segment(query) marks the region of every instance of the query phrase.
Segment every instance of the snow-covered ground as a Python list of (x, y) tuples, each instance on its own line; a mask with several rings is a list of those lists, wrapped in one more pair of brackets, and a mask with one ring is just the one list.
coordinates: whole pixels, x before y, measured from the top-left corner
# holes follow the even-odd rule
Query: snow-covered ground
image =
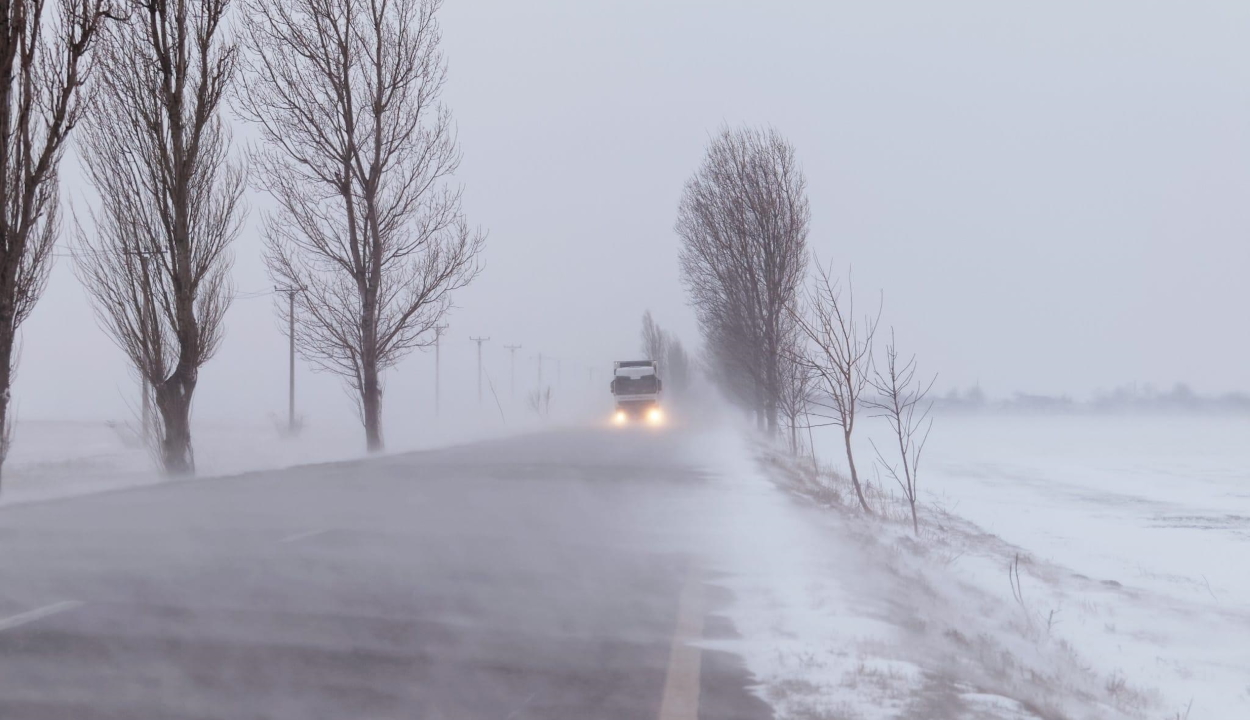
[[(1026, 598), (1037, 612), (1055, 612), (1054, 635), (1067, 638), (1093, 663), (1118, 672), (1139, 686), (1158, 689), (1169, 707), (1190, 707), (1191, 718), (1250, 718), (1250, 417), (1138, 417), (942, 417), (935, 431), (925, 484), (930, 498), (1032, 556), (1037, 577), (1024, 579)], [(983, 583), (1002, 581), (1003, 570), (984, 560), (970, 559), (957, 565)], [(1107, 587), (1094, 592), (1080, 576)]]
[[(155, 457), (137, 437), (135, 417), (93, 421), (32, 419), (19, 416), (15, 425), (13, 445), (3, 466), (0, 505), (44, 500), (162, 482)], [(361, 458), (365, 453), (363, 428), (350, 413), (336, 418), (321, 416), (305, 420), (302, 430), (292, 437), (285, 430), (285, 417), (256, 418), (233, 422), (192, 417), (192, 435), (197, 476), (202, 478)], [(557, 426), (574, 426), (610, 417), (610, 396), (571, 391), (556, 393), (545, 414), (540, 417), (522, 397), (453, 404), (447, 402), (438, 416), (429, 405), (405, 406), (398, 397), (383, 427), (388, 452), (406, 452), (475, 441)]]
[[(161, 482), (163, 478), (149, 449), (137, 439), (133, 422), (21, 420), (16, 424), (13, 446), (4, 467), (0, 505), (51, 499)], [(357, 458), (364, 456), (364, 431), (349, 418), (345, 424), (309, 423), (298, 435), (290, 436), (275, 422), (228, 423), (205, 421), (193, 422), (193, 441), (198, 477), (210, 477)], [(397, 453), (487, 438), (532, 428), (537, 424), (527, 419), (507, 425), (498, 423), (471, 423), (463, 419), (416, 426), (386, 427), (388, 450)]]
[[(716, 457), (720, 475), (733, 479), (722, 499), (733, 527), (709, 537), (737, 537), (731, 547), (715, 550), (724, 574), (714, 580), (736, 594), (728, 613), (743, 637), (711, 645), (742, 654), (760, 682), (759, 691), (784, 718), (1208, 718), (1233, 720), (1250, 717), (1250, 576), (1244, 561), (1250, 530), (1250, 425), (1246, 418), (1003, 417), (939, 417), (922, 473), (922, 537), (915, 541), (898, 505), (877, 499), (895, 520), (864, 519), (835, 479), (815, 483), (807, 466), (761, 445), (711, 438), (705, 455)], [(840, 451), (830, 434), (816, 437), (821, 458), (837, 458)], [(859, 461), (867, 467), (872, 449), (864, 447)]]
[[(29, 420), (17, 422), (13, 446), (3, 470), (3, 491), (0, 503), (8, 504), (55, 498), (153, 483), (162, 481), (150, 452), (137, 438), (133, 428), (121, 422)], [(297, 437), (285, 437), (272, 425), (237, 425), (197, 423), (193, 428), (197, 467), (200, 476), (226, 475), (312, 462), (346, 459), (360, 454), (360, 439), (350, 434), (309, 427)]]
[[(714, 512), (681, 506), (716, 573), (707, 580), (733, 591), (727, 613), (741, 638), (707, 641), (707, 646), (741, 654), (781, 719), (932, 718), (1117, 718), (1241, 720), (1250, 716), (1250, 571), (1246, 570), (1250, 520), (1250, 420), (1242, 418), (989, 417), (939, 417), (922, 471), (922, 537), (915, 540), (898, 504), (879, 495), (874, 502), (893, 519), (866, 518), (851, 505), (845, 484), (795, 461), (732, 425), (692, 434), (690, 461), (710, 467), (720, 477)], [(160, 482), (149, 456), (124, 427), (98, 422), (21, 422), (4, 474), (3, 504)], [(196, 460), (203, 477), (361, 456), (360, 428), (308, 426), (297, 438), (286, 438), (271, 424), (237, 425), (196, 423)], [(509, 426), (453, 425), (388, 430), (392, 450), (416, 449), (529, 428), (515, 421)], [(841, 451), (831, 433), (816, 436), (818, 454), (837, 470)], [(867, 469), (872, 454), (865, 441), (858, 454)], [(1014, 565), (1019, 586), (1008, 579)]]

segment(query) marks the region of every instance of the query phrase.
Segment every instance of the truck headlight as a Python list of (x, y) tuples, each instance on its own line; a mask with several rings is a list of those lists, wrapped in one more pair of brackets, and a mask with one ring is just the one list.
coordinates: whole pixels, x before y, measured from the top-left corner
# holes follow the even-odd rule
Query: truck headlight
[(613, 417), (613, 422), (618, 425), (623, 425), (627, 422), (628, 418), (626, 412), (623, 410), (617, 410)]
[(657, 407), (652, 407), (647, 413), (647, 419), (650, 424), (657, 425), (663, 422), (664, 418), (664, 415), (661, 409)]

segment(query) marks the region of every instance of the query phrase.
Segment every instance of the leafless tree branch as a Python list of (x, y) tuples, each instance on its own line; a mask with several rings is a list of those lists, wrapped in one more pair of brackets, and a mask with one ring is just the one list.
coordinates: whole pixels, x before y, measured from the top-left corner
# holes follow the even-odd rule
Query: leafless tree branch
[(59, 228), (59, 166), (69, 135), (84, 113), (81, 89), (92, 71), (91, 55), (98, 36), (115, 12), (112, 0), (10, 0), (0, 6), (0, 423), (7, 428), (18, 328), (29, 315), (45, 287), (51, 267), (52, 252)]
[(776, 432), (787, 309), (793, 304), (806, 271), (806, 243), (810, 213), (806, 193), (806, 183), (794, 148), (774, 129), (725, 129), (710, 142), (704, 161), (685, 186), (675, 228), (682, 241), (680, 257), (684, 285), (694, 307), (704, 339), (710, 375), (733, 398), (755, 411), (759, 425)]
[(461, 210), (461, 189), (450, 184), (461, 158), (450, 113), (439, 101), (447, 73), (436, 15), (442, 0), (244, 0), (249, 20), (243, 34), (246, 71), (237, 96), (241, 114), (258, 126), (266, 144), (251, 154), (259, 183), (277, 202), (279, 209), (264, 222), (267, 267), (276, 283), (302, 289), (295, 304), (299, 352), (320, 368), (343, 376), (357, 397), (370, 450), (381, 449), (382, 373), (411, 350), (432, 343), (434, 328), (451, 307), (451, 295), (477, 277), (485, 235), (469, 226)]
[(867, 512), (872, 512), (866, 501), (854, 459), (852, 438), (863, 392), (869, 384), (873, 342), (880, 315), (880, 304), (876, 315), (856, 316), (853, 291), (848, 280), (845, 296), (830, 269), (817, 263), (817, 277), (806, 295), (807, 313), (791, 312), (791, 317), (813, 346), (808, 365), (822, 391), (822, 400), (815, 403), (830, 411), (831, 424), (841, 427), (851, 480), (862, 508)]
[(221, 101), (236, 71), (238, 52), (225, 27), (230, 0), (127, 0), (128, 17), (112, 25), (99, 51), (100, 75), (84, 127), (81, 153), (87, 174), (100, 195), (99, 207), (89, 211), (92, 233), (77, 222), (81, 252), (76, 255), (78, 274), (92, 296), (98, 319), (149, 385), (162, 421), (158, 433), (164, 470), (172, 475), (195, 472), (189, 417), (199, 369), (213, 356), (222, 339), (222, 322), (231, 299), (231, 243), (239, 233), (245, 210), (241, 199), (246, 180), (242, 166), (230, 160), (230, 138), (220, 114)]
[(655, 321), (650, 311), (648, 309), (643, 316), (642, 322), (641, 341), (642, 351), (647, 359), (663, 363), (667, 355), (668, 337)]
[(818, 403), (815, 396), (817, 376), (813, 369), (813, 363), (808, 350), (806, 338), (792, 316), (787, 318), (788, 331), (780, 365), (780, 383), (778, 399), (778, 406), (790, 430), (790, 452), (797, 455), (799, 448), (798, 429), (800, 416), (810, 425), (811, 410)]
[(899, 485), (910, 506), (914, 533), (918, 536), (917, 495), (917, 479), (922, 453), (932, 427), (930, 392), (936, 380), (936, 375), (925, 384), (916, 378), (916, 361), (914, 356), (904, 361), (899, 358), (893, 328), (886, 348), (884, 368), (874, 365), (871, 383), (877, 394), (864, 402), (873, 415), (887, 419), (897, 444), (898, 462), (889, 461), (876, 444), (872, 443), (878, 462)]

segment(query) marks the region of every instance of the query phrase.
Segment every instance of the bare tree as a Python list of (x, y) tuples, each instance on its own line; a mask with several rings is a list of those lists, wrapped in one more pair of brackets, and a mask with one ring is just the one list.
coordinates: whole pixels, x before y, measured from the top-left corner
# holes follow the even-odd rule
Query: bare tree
[(689, 356), (680, 340), (672, 334), (666, 331), (656, 323), (649, 309), (644, 313), (641, 332), (642, 351), (647, 359), (657, 361), (660, 366), (660, 374), (664, 382), (666, 390), (675, 395), (681, 395), (688, 387), (691, 376), (691, 364)]
[(643, 315), (641, 337), (642, 351), (647, 359), (663, 364), (667, 356), (668, 336), (654, 320), (651, 313), (648, 309)]
[(910, 507), (914, 533), (918, 535), (917, 500), (917, 477), (922, 453), (932, 426), (930, 414), (932, 403), (927, 398), (936, 380), (936, 375), (925, 385), (916, 379), (916, 361), (914, 356), (902, 363), (899, 358), (893, 330), (887, 346), (884, 369), (874, 366), (873, 386), (878, 396), (864, 402), (876, 416), (883, 417), (888, 421), (898, 444), (900, 463), (890, 463), (873, 441), (872, 443), (879, 462), (902, 489)]
[(190, 417), (199, 370), (213, 355), (221, 342), (223, 317), (230, 304), (231, 243), (239, 233), (244, 211), (241, 200), (246, 178), (240, 164), (230, 162), (230, 140), (219, 109), (237, 67), (237, 49), (224, 28), (230, 0), (128, 0), (129, 17), (115, 25), (100, 49), (101, 78), (84, 129), (81, 153), (88, 175), (100, 196), (100, 209), (92, 211), (94, 235), (80, 227), (79, 275), (92, 296), (98, 318), (148, 384), (162, 420), (156, 428), (164, 471), (175, 476), (195, 472)]
[(258, 125), (266, 145), (252, 155), (259, 182), (277, 201), (278, 209), (265, 223), (266, 263), (276, 283), (303, 289), (294, 304), (300, 353), (320, 368), (343, 376), (358, 398), (368, 449), (382, 449), (382, 373), (414, 348), (432, 344), (434, 328), (451, 306), (451, 294), (476, 277), (485, 235), (469, 226), (461, 210), (461, 189), (448, 184), (461, 159), (449, 110), (439, 102), (447, 71), (436, 17), (442, 0), (244, 0), (249, 20), (243, 33), (248, 68), (237, 99), (242, 114)]
[(765, 415), (761, 410), (763, 403), (763, 388), (759, 381), (758, 369), (764, 361), (762, 348), (745, 343), (742, 339), (749, 336), (748, 323), (744, 315), (728, 310), (735, 305), (727, 302), (723, 304), (724, 310), (708, 314), (712, 319), (707, 323), (701, 323), (704, 343), (704, 369), (710, 379), (730, 400), (754, 413), (759, 429), (766, 429)]
[(711, 141), (702, 164), (685, 186), (675, 228), (682, 241), (680, 257), (684, 283), (699, 321), (713, 377), (733, 396), (755, 410), (759, 424), (772, 432), (776, 431), (784, 326), (807, 269), (806, 241), (810, 214), (804, 177), (794, 149), (777, 131), (770, 129), (725, 129)]
[(799, 449), (798, 431), (800, 427), (800, 418), (807, 418), (812, 404), (816, 375), (805, 344), (806, 337), (799, 332), (796, 324), (791, 323), (795, 331), (790, 333), (786, 349), (781, 360), (781, 384), (778, 398), (779, 408), (789, 429), (789, 442), (791, 453), (797, 454)]
[(528, 396), (528, 403), (530, 408), (535, 414), (544, 419), (549, 416), (550, 408), (552, 397), (552, 389), (549, 385), (531, 391)]
[(686, 393), (690, 386), (692, 373), (690, 359), (680, 339), (670, 334), (666, 336), (665, 360), (663, 362), (663, 374), (665, 385), (674, 395), (680, 396)]
[(837, 281), (832, 279), (830, 270), (818, 264), (818, 272), (813, 286), (807, 293), (808, 316), (796, 314), (792, 316), (814, 346), (809, 367), (818, 379), (823, 393), (814, 404), (823, 411), (814, 414), (842, 430), (851, 481), (862, 508), (867, 512), (872, 512), (865, 499), (854, 458), (852, 438), (863, 391), (869, 385), (872, 362), (872, 348), (881, 308), (875, 316), (856, 317), (853, 292), (848, 282), (845, 299)]
[(112, 0), (7, 0), (0, 9), (0, 462), (6, 454), (11, 431), (9, 415), (18, 329), (29, 315), (46, 285), (59, 228), (59, 165), (69, 135), (84, 111), (79, 92), (90, 73), (90, 56), (98, 36), (112, 15)]

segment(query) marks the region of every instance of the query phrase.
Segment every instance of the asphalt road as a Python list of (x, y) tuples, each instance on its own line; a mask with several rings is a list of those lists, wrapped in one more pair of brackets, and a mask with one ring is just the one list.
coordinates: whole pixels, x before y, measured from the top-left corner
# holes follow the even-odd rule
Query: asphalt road
[(716, 482), (686, 462), (681, 435), (587, 431), (540, 435), (410, 455), (228, 478), (195, 480), (0, 510), (0, 717), (4, 720), (380, 720), (394, 718), (468, 720), (762, 719), (771, 713), (745, 689), (750, 679), (734, 656), (694, 649), (686, 640), (733, 632), (715, 612), (724, 599), (688, 536)]

